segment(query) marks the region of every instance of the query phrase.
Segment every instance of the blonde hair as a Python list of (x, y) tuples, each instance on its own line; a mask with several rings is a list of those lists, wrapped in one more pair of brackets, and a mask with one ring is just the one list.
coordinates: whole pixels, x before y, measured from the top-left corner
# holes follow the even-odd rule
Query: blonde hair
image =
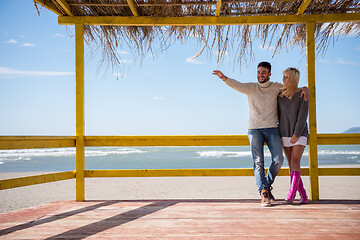
[(287, 73), (289, 76), (286, 82), (286, 84), (284, 84), (281, 90), (280, 97), (286, 97), (291, 100), (296, 92), (298, 91), (298, 85), (300, 77), (300, 72), (298, 69), (294, 68), (288, 68), (282, 73)]

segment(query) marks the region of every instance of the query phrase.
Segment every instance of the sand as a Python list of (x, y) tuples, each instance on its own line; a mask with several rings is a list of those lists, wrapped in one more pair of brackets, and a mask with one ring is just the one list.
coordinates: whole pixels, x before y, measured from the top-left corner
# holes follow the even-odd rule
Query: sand
[[(252, 175), (251, 177), (153, 177), (141, 178), (137, 177), (131, 178), (87, 178), (85, 181), (85, 200), (138, 200), (161, 199), (260, 199), (256, 189), (255, 180)], [(50, 202), (75, 199), (75, 179), (4, 190), (0, 191), (0, 212), (7, 212)], [(360, 176), (323, 176), (319, 177), (320, 199), (344, 199), (360, 200)], [(276, 198), (283, 199), (286, 195), (289, 188), (289, 177), (280, 176), (275, 179), (273, 193)], [(42, 173), (0, 173), (0, 179), (37, 175)], [(305, 176), (303, 178), (304, 186), (309, 194), (309, 177)]]

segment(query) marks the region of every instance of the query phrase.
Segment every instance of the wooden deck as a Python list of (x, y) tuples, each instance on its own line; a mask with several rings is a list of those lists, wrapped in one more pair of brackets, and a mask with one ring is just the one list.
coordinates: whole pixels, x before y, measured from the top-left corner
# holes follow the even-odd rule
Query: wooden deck
[(56, 202), (11, 212), (0, 214), (0, 239), (156, 239), (264, 239), (268, 237), (272, 239), (360, 239), (360, 200), (324, 200), (305, 205), (286, 205), (284, 201), (276, 201), (273, 207), (261, 208), (258, 199), (255, 200), (155, 200), (133, 201), (88, 201), (84, 202), (66, 201)]

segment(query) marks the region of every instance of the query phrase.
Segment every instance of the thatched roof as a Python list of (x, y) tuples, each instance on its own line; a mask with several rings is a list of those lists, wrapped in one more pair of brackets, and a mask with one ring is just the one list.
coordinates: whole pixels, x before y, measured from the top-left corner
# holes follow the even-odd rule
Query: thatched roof
[[(153, 26), (85, 25), (85, 40), (95, 49), (101, 49), (103, 61), (114, 66), (121, 62), (117, 50), (127, 46), (135, 50), (133, 54), (142, 58), (150, 51), (155, 52), (166, 49), (174, 43), (186, 41), (190, 38), (196, 38), (202, 46), (199, 55), (205, 50), (210, 52), (218, 51), (218, 61), (222, 61), (225, 51), (229, 53), (236, 62), (241, 63), (252, 59), (252, 44), (255, 38), (260, 39), (265, 46), (275, 45), (274, 55), (284, 48), (299, 46), (306, 47), (306, 25), (303, 23), (293, 24), (239, 25), (228, 26), (224, 25), (176, 26)], [(289, 0), (176, 0), (34, 0), (35, 2), (47, 7), (59, 15), (68, 16), (119, 16), (136, 18), (145, 17), (159, 18), (164, 17), (213, 17), (217, 16), (225, 17), (261, 16), (332, 14), (343, 14), (360, 13), (360, 5), (359, 0), (307, 0), (301, 1)], [(360, 26), (359, 21), (344, 23), (315, 23), (315, 36), (318, 52), (326, 51), (329, 41), (340, 34), (356, 33), (356, 37), (360, 36)]]

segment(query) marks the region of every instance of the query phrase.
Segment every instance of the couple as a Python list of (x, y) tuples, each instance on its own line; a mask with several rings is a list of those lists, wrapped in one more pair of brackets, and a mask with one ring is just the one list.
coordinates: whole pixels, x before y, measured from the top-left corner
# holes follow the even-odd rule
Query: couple
[[(271, 71), (271, 64), (267, 62), (258, 63), (257, 74), (258, 83), (242, 83), (227, 77), (220, 71), (217, 70), (212, 73), (221, 79), (229, 86), (238, 91), (247, 95), (248, 99), (250, 112), (248, 133), (254, 165), (254, 173), (257, 187), (261, 197), (261, 206), (267, 207), (271, 205), (271, 200), (276, 200), (271, 192), (273, 183), (276, 176), (280, 170), (283, 163), (283, 159), (282, 148), (289, 163), (290, 177), (290, 189), (286, 201), (292, 204), (298, 190), (300, 195), (300, 203), (307, 203), (308, 199), (301, 179), (300, 168), (300, 160), (307, 142), (307, 138), (308, 132), (307, 128), (308, 100), (310, 96), (308, 87), (298, 88), (300, 73), (296, 68), (288, 68), (283, 73), (283, 84), (270, 81)], [(264, 169), (264, 143), (266, 143), (271, 153), (272, 161), (266, 176)]]

